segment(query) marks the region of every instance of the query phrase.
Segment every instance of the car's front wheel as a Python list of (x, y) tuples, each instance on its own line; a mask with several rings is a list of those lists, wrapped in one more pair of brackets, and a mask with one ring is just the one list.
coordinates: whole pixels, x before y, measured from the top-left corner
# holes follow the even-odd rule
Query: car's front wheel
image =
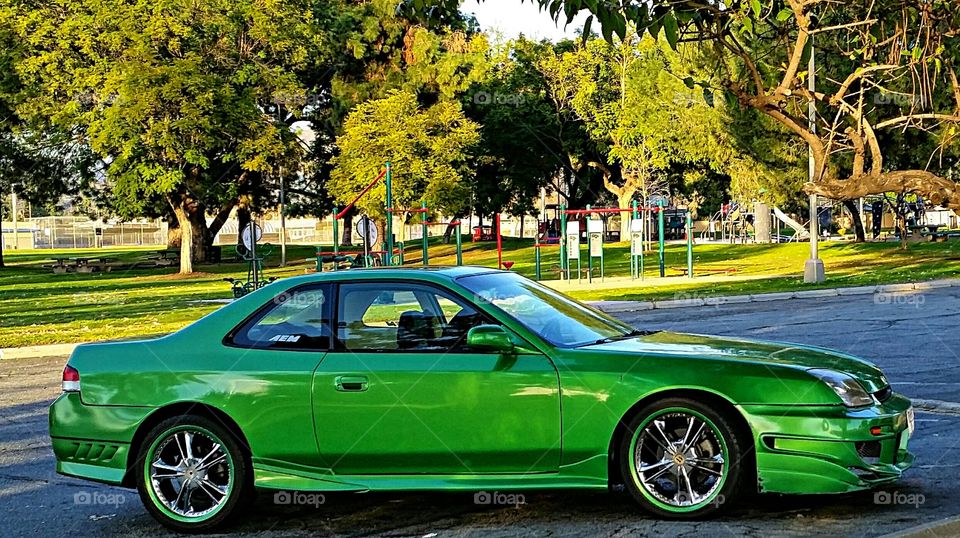
[(635, 499), (647, 510), (660, 517), (682, 519), (703, 517), (715, 512), (736, 499), (740, 492), (742, 479), (741, 458), (747, 448), (747, 440), (741, 438), (731, 420), (726, 416), (701, 403), (683, 398), (668, 398), (647, 406), (631, 418), (620, 448), (621, 473), (627, 488)]
[(249, 489), (249, 466), (240, 445), (227, 429), (206, 417), (186, 415), (165, 420), (151, 430), (143, 443), (138, 460), (137, 486), (142, 502), (154, 518), (164, 525), (178, 532), (207, 532), (227, 523), (247, 496)]

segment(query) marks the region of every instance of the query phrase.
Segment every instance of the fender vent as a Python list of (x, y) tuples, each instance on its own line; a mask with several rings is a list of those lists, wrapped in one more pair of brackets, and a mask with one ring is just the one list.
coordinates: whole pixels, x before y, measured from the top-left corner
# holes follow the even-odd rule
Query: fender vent
[(112, 460), (118, 451), (120, 447), (119, 445), (103, 443), (81, 442), (74, 443), (76, 448), (73, 453), (70, 459), (83, 462), (108, 462)]

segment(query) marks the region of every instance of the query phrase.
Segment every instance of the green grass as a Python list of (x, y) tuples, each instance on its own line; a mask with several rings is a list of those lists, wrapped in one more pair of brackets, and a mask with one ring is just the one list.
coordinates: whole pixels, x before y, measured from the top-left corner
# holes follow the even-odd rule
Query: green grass
[[(177, 275), (177, 268), (123, 270), (97, 274), (72, 273), (56, 275), (41, 266), (51, 262), (51, 257), (105, 256), (117, 259), (118, 263), (130, 264), (156, 251), (156, 247), (89, 250), (42, 250), (5, 252), (6, 269), (0, 269), (0, 347), (87, 341), (169, 333), (216, 309), (219, 305), (192, 302), (232, 297), (229, 284), (221, 280), (226, 277), (246, 277), (246, 264), (238, 263), (200, 266), (198, 274), (187, 277)], [(312, 248), (293, 247), (288, 250), (288, 259), (302, 264), (282, 269), (274, 267), (266, 269), (267, 276), (290, 276), (303, 273), (306, 265), (302, 260), (312, 254)], [(269, 265), (279, 265), (279, 254), (275, 252), (265, 261)], [(225, 258), (230, 248), (224, 248)]]
[[(920, 281), (960, 276), (960, 240), (943, 243), (913, 242), (906, 251), (899, 250), (899, 243), (865, 243), (833, 242), (821, 243), (821, 257), (826, 265), (828, 281), (813, 287), (802, 283), (803, 262), (809, 257), (809, 243), (799, 243), (772, 245), (750, 244), (746, 245), (706, 244), (694, 246), (694, 275), (715, 275), (708, 279), (687, 279), (682, 272), (686, 267), (686, 246), (678, 244), (667, 245), (665, 255), (666, 279), (659, 279), (657, 255), (654, 251), (645, 257), (645, 281), (643, 285), (626, 284), (622, 287), (594, 287), (568, 292), (574, 297), (585, 300), (651, 300), (695, 295), (699, 297), (774, 292), (813, 288), (857, 286)], [(510, 240), (504, 243), (504, 260), (514, 261), (513, 270), (530, 277), (535, 275), (534, 249), (531, 241)], [(605, 245), (604, 254), (605, 275), (628, 277), (630, 270), (629, 247), (625, 244)], [(466, 245), (464, 263), (496, 267), (496, 244)], [(546, 279), (556, 279), (560, 253), (558, 246), (542, 248), (542, 276)], [(455, 248), (447, 245), (431, 246), (431, 263), (442, 264), (455, 263)], [(728, 276), (722, 276), (728, 268), (736, 271)], [(586, 269), (586, 257), (580, 263)]]
[[(177, 274), (177, 268), (120, 270), (108, 273), (55, 275), (41, 266), (56, 256), (109, 256), (129, 265), (158, 249), (154, 248), (127, 248), (117, 249), (4, 252), (8, 267), (0, 270), (0, 347), (7, 347), (134, 337), (170, 333), (220, 306), (216, 304), (203, 304), (195, 301), (230, 298), (232, 294), (223, 277), (245, 277), (247, 266), (241, 262), (199, 266), (200, 273), (185, 278)], [(784, 291), (805, 288), (800, 275), (809, 251), (808, 243), (776, 245), (696, 245), (695, 250), (695, 272), (701, 275), (733, 268), (735, 274), (690, 280), (678, 271), (687, 265), (684, 245), (669, 245), (666, 252), (667, 279), (656, 278), (656, 254), (647, 255), (645, 283), (584, 287), (569, 294), (584, 300), (644, 300), (691, 296), (711, 296)], [(928, 280), (960, 276), (960, 241), (941, 243), (917, 243), (900, 252), (896, 243), (824, 243), (820, 251), (827, 268), (828, 282), (817, 287), (853, 286)], [(276, 250), (266, 261), (266, 276), (286, 277), (301, 274), (313, 264), (303, 261), (314, 253), (311, 247), (296, 246), (288, 248), (289, 267), (278, 268), (279, 256)], [(535, 273), (533, 241), (506, 240), (504, 259), (515, 262), (514, 270), (530, 277)], [(630, 263), (627, 245), (606, 245), (605, 262), (606, 276), (628, 276)], [(494, 267), (497, 259), (495, 243), (464, 243), (464, 263)], [(431, 264), (455, 264), (455, 246), (431, 243)], [(559, 256), (559, 247), (543, 248), (543, 277), (555, 279)], [(408, 245), (406, 260), (409, 265), (420, 263), (420, 244), (413, 242)]]

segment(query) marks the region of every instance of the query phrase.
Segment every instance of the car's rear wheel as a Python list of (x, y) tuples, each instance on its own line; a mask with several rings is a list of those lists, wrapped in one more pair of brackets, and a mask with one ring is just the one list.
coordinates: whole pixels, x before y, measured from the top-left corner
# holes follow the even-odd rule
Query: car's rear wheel
[(229, 521), (240, 504), (248, 498), (249, 484), (249, 467), (241, 447), (232, 434), (219, 424), (205, 417), (189, 415), (168, 419), (160, 423), (147, 434), (138, 458), (137, 486), (142, 502), (154, 518), (164, 525), (179, 532), (206, 532), (221, 526)]
[(683, 398), (668, 398), (647, 406), (631, 418), (620, 448), (620, 458), (622, 476), (628, 490), (643, 507), (657, 516), (675, 519), (699, 518), (712, 514), (736, 500), (742, 488), (741, 458), (745, 451), (747, 440), (741, 438), (731, 420), (726, 416), (701, 403)]

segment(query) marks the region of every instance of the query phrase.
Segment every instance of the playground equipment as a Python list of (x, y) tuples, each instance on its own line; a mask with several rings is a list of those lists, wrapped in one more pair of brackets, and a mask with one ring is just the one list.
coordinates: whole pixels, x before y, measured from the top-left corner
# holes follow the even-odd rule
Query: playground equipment
[(272, 247), (269, 243), (262, 245), (259, 249), (257, 244), (263, 235), (261, 227), (252, 221), (241, 233), (241, 242), (235, 247), (239, 257), (247, 262), (248, 269), (246, 281), (232, 278), (224, 278), (223, 280), (230, 283), (234, 297), (238, 299), (276, 280), (275, 278), (263, 279), (263, 259), (272, 253)]
[[(592, 283), (594, 260), (599, 264), (601, 280), (605, 277), (605, 269), (603, 249), (605, 231), (603, 221), (592, 217), (607, 214), (631, 214), (631, 235), (630, 240), (631, 278), (643, 278), (644, 256), (643, 238), (644, 234), (644, 222), (639, 217), (642, 211), (655, 211), (661, 216), (660, 229), (663, 229), (662, 217), (663, 205), (653, 208), (640, 208), (635, 201), (631, 209), (607, 208), (592, 208), (588, 206), (583, 210), (570, 210), (561, 205), (558, 212), (560, 216), (560, 268), (561, 278), (565, 277), (569, 281), (572, 265), (575, 260), (578, 280), (582, 279), (581, 242), (581, 230), (580, 219), (571, 220), (567, 217), (586, 217), (586, 228), (588, 252), (588, 280)], [(549, 246), (545, 241), (537, 241), (534, 246), (535, 251), (536, 274), (538, 279), (542, 278), (542, 248)], [(663, 257), (664, 239), (661, 232), (660, 243), (661, 261)]]
[(788, 242), (809, 240), (810, 236), (809, 229), (787, 215), (777, 207), (773, 207), (773, 212), (776, 218), (795, 231), (792, 237), (788, 239)]
[[(422, 262), (425, 266), (429, 264), (429, 253), (428, 249), (429, 235), (428, 226), (442, 224), (456, 227), (457, 264), (462, 266), (462, 241), (459, 221), (447, 223), (431, 223), (427, 217), (429, 210), (425, 202), (418, 209), (401, 209), (393, 207), (392, 184), (392, 163), (386, 162), (383, 170), (348, 205), (338, 212), (336, 206), (332, 214), (334, 243), (332, 253), (317, 252), (316, 262), (318, 271), (322, 271), (322, 264), (327, 261), (334, 261), (334, 270), (344, 267), (340, 263), (349, 262), (351, 267), (357, 266), (368, 267), (376, 265), (404, 265), (404, 245), (402, 241), (395, 246), (393, 230), (393, 215), (398, 214), (420, 214), (422, 229)], [(385, 184), (385, 211), (387, 215), (382, 249), (374, 251), (371, 247), (378, 237), (369, 238), (375, 228), (366, 215), (362, 217), (361, 223), (364, 248), (363, 252), (341, 253), (339, 247), (339, 223), (353, 207), (382, 180)]]
[[(665, 200), (659, 200), (656, 207), (639, 207), (635, 201), (631, 209), (607, 208), (592, 208), (588, 206), (583, 210), (569, 210), (560, 205), (560, 273), (562, 278), (570, 279), (573, 265), (576, 265), (577, 279), (581, 280), (583, 275), (581, 251), (581, 227), (580, 220), (571, 220), (567, 217), (585, 217), (587, 245), (587, 281), (592, 282), (595, 262), (599, 268), (601, 280), (605, 277), (605, 267), (603, 247), (605, 233), (603, 220), (591, 217), (606, 214), (631, 214), (630, 228), (630, 239), (631, 279), (643, 279), (645, 266), (644, 250), (645, 232), (645, 219), (640, 218), (642, 212), (651, 212), (657, 214), (658, 232), (658, 255), (659, 273), (661, 277), (665, 277)], [(686, 229), (687, 257), (686, 275), (693, 278), (693, 228), (692, 215), (688, 212), (681, 227)], [(540, 240), (534, 244), (535, 249), (536, 279), (542, 279), (543, 247), (552, 246)]]
[(477, 226), (472, 229), (472, 242), (488, 242), (495, 241), (496, 238), (494, 226)]
[(718, 240), (717, 234), (719, 233), (719, 240), (733, 244), (737, 242), (746, 243), (748, 235), (747, 228), (751, 223), (753, 215), (742, 210), (740, 204), (732, 202), (723, 205), (722, 209), (711, 217), (707, 227), (701, 235), (701, 239)]

